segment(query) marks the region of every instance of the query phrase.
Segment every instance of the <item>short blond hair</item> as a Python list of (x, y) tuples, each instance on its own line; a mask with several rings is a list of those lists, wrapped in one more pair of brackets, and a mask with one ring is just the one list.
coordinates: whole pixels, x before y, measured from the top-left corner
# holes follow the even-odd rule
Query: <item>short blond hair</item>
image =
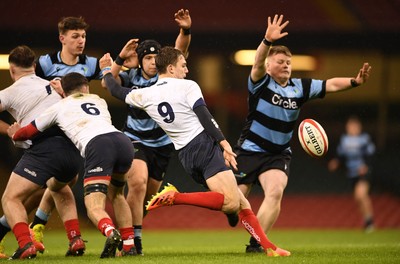
[(278, 54), (283, 54), (289, 57), (292, 57), (292, 53), (290, 51), (286, 46), (279, 45), (277, 46), (272, 46), (269, 50), (268, 57)]

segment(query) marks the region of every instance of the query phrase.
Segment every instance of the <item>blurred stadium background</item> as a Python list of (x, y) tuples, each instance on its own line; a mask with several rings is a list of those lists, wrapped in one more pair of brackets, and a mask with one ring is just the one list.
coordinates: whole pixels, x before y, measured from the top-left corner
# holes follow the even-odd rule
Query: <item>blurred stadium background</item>
[[(319, 159), (310, 158), (301, 148), (295, 135), (292, 142), (294, 154), (289, 182), (277, 227), (333, 227), (350, 228), (361, 227), (362, 222), (351, 195), (351, 189), (343, 172), (329, 173), (326, 167), (327, 162), (333, 155), (347, 116), (357, 114), (362, 118), (365, 130), (371, 134), (377, 146), (377, 152), (374, 161), (372, 195), (378, 228), (400, 228), (400, 49), (400, 0), (282, 0), (276, 1), (256, 0), (240, 1), (218, 0), (167, 0), (137, 1), (133, 0), (85, 1), (72, 0), (60, 3), (47, 0), (38, 1), (2, 0), (0, 4), (3, 13), (0, 17), (0, 53), (6, 54), (17, 45), (24, 44), (33, 48), (38, 55), (59, 50), (57, 24), (60, 18), (66, 16), (83, 16), (90, 25), (85, 53), (92, 56), (100, 57), (106, 52), (110, 52), (114, 58), (129, 38), (155, 39), (163, 45), (174, 45), (178, 30), (172, 15), (180, 8), (189, 9), (193, 21), (189, 63), (189, 78), (199, 82), (209, 106), (231, 144), (237, 140), (246, 115), (247, 79), (251, 67), (238, 65), (233, 59), (233, 54), (240, 49), (255, 49), (264, 36), (268, 16), (283, 14), (290, 22), (287, 28), (289, 35), (278, 42), (289, 47), (294, 55), (309, 55), (315, 59), (315, 68), (310, 71), (300, 70), (292, 72), (293, 77), (307, 77), (319, 79), (356, 75), (363, 62), (369, 62), (373, 68), (371, 78), (365, 86), (341, 94), (329, 95), (325, 100), (316, 100), (303, 107), (300, 119), (313, 118), (320, 122), (328, 134), (331, 147), (326, 157)], [(175, 208), (163, 208), (149, 214), (144, 225), (153, 228), (171, 228), (186, 227), (227, 228), (224, 214), (183, 206)], [(0, 136), (0, 192), (4, 189), (10, 172), (21, 153), (16, 150), (6, 136)], [(175, 184), (182, 192), (202, 190), (184, 172), (175, 155), (166, 176), (166, 181)], [(109, 104), (115, 126), (121, 129), (125, 116), (125, 106), (108, 95), (97, 81), (91, 81), (91, 91), (105, 97)], [(74, 188), (83, 217), (85, 216), (81, 186), (77, 184)], [(1, 89), (12, 83), (7, 70), (0, 70)], [(260, 202), (260, 189), (256, 188), (250, 198), (255, 206)], [(7, 113), (1, 113), (0, 118), (11, 121)], [(61, 226), (55, 216), (51, 223)]]

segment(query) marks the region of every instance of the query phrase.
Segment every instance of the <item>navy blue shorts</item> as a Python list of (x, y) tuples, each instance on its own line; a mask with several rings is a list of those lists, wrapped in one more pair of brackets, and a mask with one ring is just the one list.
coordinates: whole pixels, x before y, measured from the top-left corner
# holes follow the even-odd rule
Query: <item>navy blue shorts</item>
[(70, 140), (62, 136), (56, 136), (52, 137), (49, 137), (32, 145), (29, 149), (25, 150), (24, 154), (16, 166), (13, 171), (19, 175), (45, 188), (48, 179), (55, 177), (58, 181), (66, 183), (72, 180), (78, 173), (83, 163), (83, 160), (78, 150)]
[(237, 154), (237, 158), (236, 158), (238, 170), (234, 172), (236, 179), (238, 184), (260, 184), (258, 178), (260, 174), (271, 169), (277, 169), (283, 171), (288, 177), (290, 170), (290, 165), (292, 154), (290, 151), (285, 151), (279, 154), (274, 154), (262, 152), (254, 152), (248, 151), (241, 149), (235, 149), (235, 153)]
[(179, 151), (179, 159), (187, 173), (198, 183), (206, 187), (206, 180), (220, 172), (225, 171), (230, 169), (225, 165), (223, 154), (219, 145), (216, 141), (203, 131), (197, 136), (187, 145)]
[(85, 151), (84, 179), (101, 176), (110, 176), (114, 173), (124, 174), (130, 169), (134, 155), (134, 149), (130, 140), (127, 136), (119, 132), (110, 133), (99, 135), (92, 139), (87, 145)]
[(144, 145), (140, 143), (135, 143), (133, 144), (135, 151), (135, 159), (139, 159), (144, 161), (147, 165), (149, 177), (150, 177), (158, 181), (162, 181), (166, 172), (169, 161), (171, 157), (171, 154), (174, 149), (173, 144), (169, 144), (165, 146), (159, 147), (151, 147)]

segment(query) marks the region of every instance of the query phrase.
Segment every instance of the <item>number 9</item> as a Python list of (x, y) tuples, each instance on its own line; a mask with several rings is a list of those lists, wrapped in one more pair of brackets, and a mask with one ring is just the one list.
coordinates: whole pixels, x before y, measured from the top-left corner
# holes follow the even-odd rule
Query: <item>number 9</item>
[(158, 105), (158, 111), (161, 116), (166, 118), (163, 119), (163, 121), (167, 123), (171, 123), (174, 121), (175, 117), (175, 115), (172, 108), (170, 104), (166, 102), (163, 102)]

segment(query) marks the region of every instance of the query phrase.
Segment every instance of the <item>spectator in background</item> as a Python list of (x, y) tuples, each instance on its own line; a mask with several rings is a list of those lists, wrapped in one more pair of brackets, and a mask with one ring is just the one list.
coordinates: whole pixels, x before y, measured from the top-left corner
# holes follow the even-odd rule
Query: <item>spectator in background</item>
[(371, 179), (371, 158), (375, 151), (375, 146), (371, 139), (370, 135), (362, 131), (362, 124), (360, 119), (356, 116), (352, 116), (347, 119), (345, 130), (347, 131), (341, 136), (339, 145), (337, 147), (337, 157), (329, 161), (328, 168), (331, 172), (337, 170), (341, 164), (345, 166), (347, 172), (347, 176), (352, 184), (354, 198), (363, 217), (364, 221), (364, 228), (366, 232), (370, 232), (374, 230), (373, 211), (373, 207), (369, 194)]

